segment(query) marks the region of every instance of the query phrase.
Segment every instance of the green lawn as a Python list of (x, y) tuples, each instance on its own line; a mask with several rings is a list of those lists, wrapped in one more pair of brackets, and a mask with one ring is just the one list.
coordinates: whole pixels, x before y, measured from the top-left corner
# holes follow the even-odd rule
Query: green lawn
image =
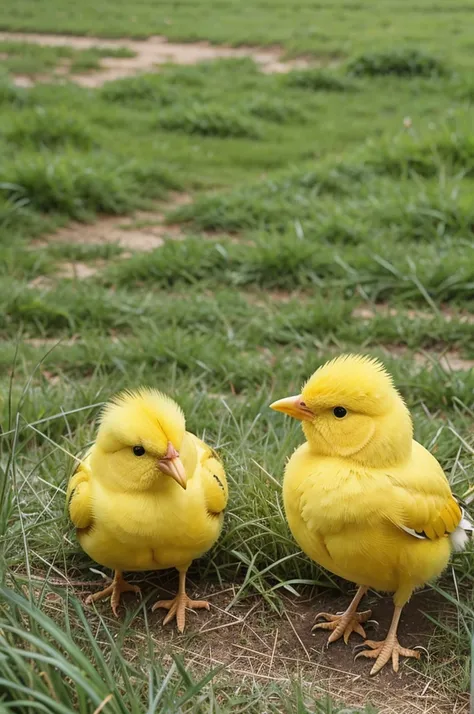
[[(325, 682), (291, 670), (291, 682), (254, 679), (237, 688), (231, 671), (214, 673), (212, 663), (197, 672), (191, 657), (170, 660), (184, 640), (168, 640), (159, 648), (161, 624), (132, 602), (123, 623), (110, 622), (105, 606), (93, 614), (78, 605), (79, 590), (59, 586), (61, 582), (98, 579), (76, 541), (64, 511), (65, 486), (76, 455), (93, 439), (100, 404), (121, 388), (149, 384), (173, 394), (185, 410), (189, 427), (219, 449), (227, 468), (232, 493), (225, 530), (216, 548), (195, 566), (196, 589), (233, 584), (236, 607), (262, 596), (269, 625), (261, 631), (271, 644), (291, 599), (311, 586), (342, 587), (299, 552), (281, 515), (280, 486), (285, 460), (302, 438), (299, 428), (267, 409), (273, 399), (292, 393), (329, 356), (348, 350), (381, 355), (412, 410), (417, 438), (437, 455), (459, 496), (472, 484), (474, 370), (466, 369), (474, 358), (474, 155), (471, 21), (474, 4), (320, 2), (242, 1), (177, 3), (85, 2), (74, 5), (22, 0), (0, 9), (0, 29), (137, 37), (160, 33), (176, 39), (283, 46), (289, 53), (339, 59), (339, 65), (264, 76), (250, 59), (221, 60), (192, 67), (165, 67), (160, 73), (118, 80), (97, 89), (47, 84), (24, 90), (13, 85), (9, 74), (32, 64), (50, 71), (64, 57), (82, 67), (99, 59), (38, 47), (10, 49), (0, 81), (0, 284), (1, 392), (0, 577), (7, 589), (0, 624), (0, 712), (92, 712), (113, 692), (104, 714), (159, 712), (339, 712), (339, 706), (324, 698)], [(449, 611), (436, 619), (430, 659), (419, 666), (452, 701), (467, 689), (474, 561), (470, 553), (453, 557), (453, 566), (438, 586)], [(171, 232), (179, 225), (182, 241), (171, 238), (153, 252), (130, 254), (119, 246), (36, 241), (73, 220), (86, 224), (103, 214), (119, 216), (144, 211), (166, 212)], [(99, 268), (86, 281), (59, 277), (66, 260)], [(360, 702), (354, 685), (340, 696), (350, 707)], [(174, 197), (186, 192), (193, 202), (177, 206)], [(404, 667), (402, 684), (417, 674)], [(443, 353), (455, 368), (451, 370), (439, 363)], [(135, 227), (148, 225), (140, 212)]]

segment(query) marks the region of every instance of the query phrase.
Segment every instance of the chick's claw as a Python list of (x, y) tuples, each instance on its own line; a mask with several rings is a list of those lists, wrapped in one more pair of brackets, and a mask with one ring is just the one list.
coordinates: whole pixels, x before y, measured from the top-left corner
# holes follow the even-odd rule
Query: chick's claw
[(375, 676), (388, 662), (391, 658), (394, 672), (398, 672), (399, 668), (399, 656), (410, 657), (420, 659), (420, 652), (402, 647), (396, 638), (387, 638), (386, 640), (380, 641), (375, 641), (369, 640), (365, 641), (361, 647), (365, 647), (369, 648), (358, 652), (355, 657), (356, 659), (362, 656), (368, 658), (377, 659), (369, 674)]
[(180, 633), (184, 632), (185, 624), (185, 614), (186, 608), (193, 609), (210, 609), (210, 605), (208, 601), (191, 600), (186, 593), (181, 593), (171, 600), (160, 600), (155, 603), (152, 608), (153, 613), (157, 609), (161, 608), (168, 609), (168, 613), (163, 621), (163, 625), (168, 624), (174, 617), (176, 620), (177, 628)]
[(312, 631), (316, 629), (333, 630), (328, 639), (328, 644), (337, 641), (342, 635), (345, 643), (348, 644), (349, 637), (354, 632), (365, 638), (366, 634), (364, 629), (361, 624), (367, 621), (371, 617), (372, 611), (368, 610), (363, 612), (348, 612), (340, 614), (334, 614), (322, 612), (316, 616), (316, 620), (324, 618), (327, 622), (317, 623), (313, 626)]
[(88, 604), (102, 600), (110, 596), (111, 598), (111, 607), (114, 615), (118, 618), (118, 607), (120, 603), (121, 594), (125, 592), (132, 592), (141, 595), (141, 591), (139, 586), (129, 583), (123, 578), (121, 574), (116, 573), (113, 582), (108, 586), (102, 590), (87, 597), (85, 603)]

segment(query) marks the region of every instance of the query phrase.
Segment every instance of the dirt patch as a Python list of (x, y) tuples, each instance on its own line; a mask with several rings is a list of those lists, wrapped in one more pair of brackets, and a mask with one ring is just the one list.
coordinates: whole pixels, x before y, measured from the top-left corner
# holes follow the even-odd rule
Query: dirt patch
[(430, 370), (437, 365), (447, 372), (464, 371), (469, 371), (474, 368), (474, 360), (463, 358), (458, 350), (446, 350), (438, 352), (433, 350), (422, 351), (413, 351), (404, 346), (398, 345), (381, 345), (381, 349), (391, 357), (412, 357), (414, 362), (421, 367)]
[(77, 343), (81, 338), (77, 335), (70, 338), (53, 337), (29, 338), (23, 338), (22, 342), (26, 344), (35, 348), (52, 347), (57, 345), (66, 346), (71, 346)]
[[(459, 350), (454, 349), (414, 351), (403, 345), (382, 345), (381, 349), (392, 357), (404, 357), (411, 356), (416, 364), (427, 369), (431, 369), (438, 364), (442, 369), (448, 372), (457, 371), (468, 371), (474, 368), (474, 360), (463, 358)], [(365, 322), (373, 320), (376, 316), (391, 317), (402, 317), (411, 320), (420, 320), (429, 321), (436, 318), (436, 313), (423, 310), (396, 308), (390, 307), (387, 303), (367, 306), (359, 306), (352, 311), (352, 317)], [(447, 306), (440, 306), (439, 311), (440, 316), (447, 322), (456, 321), (463, 324), (474, 325), (474, 315), (465, 311), (457, 311)]]
[[(264, 73), (284, 73), (294, 69), (306, 68), (312, 63), (306, 58), (283, 61), (284, 50), (279, 47), (266, 48), (217, 46), (212, 45), (208, 42), (186, 43), (171, 42), (161, 36), (154, 36), (142, 41), (126, 39), (109, 39), (63, 35), (23, 33), (0, 33), (0, 41), (27, 42), (47, 46), (67, 46), (79, 50), (94, 48), (121, 48), (125, 47), (135, 53), (134, 57), (114, 58), (102, 58), (100, 70), (69, 76), (70, 80), (86, 87), (99, 87), (108, 81), (149, 71), (155, 71), (159, 65), (170, 63), (185, 65), (193, 65), (199, 62), (223, 58), (236, 58), (251, 57)], [(30, 86), (31, 78), (22, 75), (14, 79), (17, 86)], [(51, 81), (51, 77), (35, 76), (34, 82)], [(321, 58), (318, 64), (324, 64)], [(326, 61), (332, 61), (329, 56)]]
[[(191, 202), (191, 196), (186, 193), (173, 193), (168, 200), (153, 211), (139, 211), (131, 216), (102, 216), (96, 222), (89, 224), (74, 222), (52, 234), (33, 240), (30, 245), (35, 249), (42, 248), (53, 243), (59, 243), (81, 245), (93, 245), (116, 244), (125, 250), (117, 258), (122, 259), (130, 258), (134, 252), (146, 252), (154, 250), (162, 246), (166, 239), (182, 240), (184, 236), (181, 225), (165, 225), (165, 214), (179, 206)], [(103, 259), (89, 262), (73, 261), (63, 261), (58, 263), (54, 275), (38, 276), (29, 282), (29, 287), (50, 290), (54, 288), (57, 279), (70, 279), (83, 280), (93, 276), (108, 264)]]
[(299, 293), (282, 290), (268, 290), (263, 293), (260, 291), (256, 293), (248, 290), (245, 294), (245, 298), (250, 304), (263, 305), (274, 303), (281, 303), (285, 304), (294, 299), (299, 297)]
[(25, 75), (14, 75), (14, 83), (17, 87), (24, 88), (29, 88), (33, 87), (37, 83), (46, 82), (51, 79), (47, 77), (42, 75), (35, 75), (34, 80), (32, 77)]
[(86, 279), (96, 274), (100, 268), (104, 267), (105, 263), (104, 261), (95, 261), (91, 263), (85, 263), (77, 261), (67, 261), (59, 263), (57, 272), (56, 273), (56, 277), (61, 278), (81, 280)]
[(34, 241), (34, 245), (41, 246), (54, 242), (71, 243), (78, 245), (94, 245), (117, 244), (121, 247), (130, 251), (150, 251), (162, 246), (164, 242), (164, 238), (168, 236), (179, 237), (179, 226), (165, 226), (161, 224), (162, 214), (156, 214), (152, 217), (148, 217), (150, 221), (155, 220), (157, 225), (150, 224), (141, 228), (134, 228), (134, 218), (127, 219), (114, 217), (102, 217), (92, 224), (73, 223), (46, 238)]
[[(181, 205), (185, 205), (191, 202), (192, 198), (188, 193), (172, 193), (168, 200), (158, 205), (156, 210), (138, 211), (130, 216), (101, 216), (92, 224), (73, 222), (51, 234), (32, 240), (30, 246), (34, 249), (40, 249), (55, 243), (96, 246), (108, 244), (116, 244), (124, 251), (116, 258), (120, 260), (127, 259), (137, 252), (149, 252), (161, 247), (167, 239), (182, 240), (186, 238), (182, 224), (166, 224), (166, 215)], [(103, 259), (85, 263), (80, 261), (63, 261), (57, 264), (57, 270), (53, 275), (38, 276), (29, 282), (29, 287), (51, 290), (57, 278), (76, 279), (86, 279), (94, 275), (108, 264)], [(230, 239), (224, 234), (202, 232), (202, 237), (211, 239), (222, 238)]]
[[(191, 201), (189, 194), (182, 193), (173, 195), (158, 211), (139, 211), (130, 217), (116, 216), (103, 216), (92, 224), (87, 224), (74, 222), (52, 234), (46, 237), (39, 238), (30, 244), (34, 247), (41, 247), (53, 242), (57, 242), (81, 245), (93, 245), (116, 244), (129, 251), (151, 251), (163, 245), (166, 238), (180, 239), (184, 237), (181, 225), (168, 225), (164, 223), (165, 213)], [(83, 269), (78, 266), (78, 273), (82, 273), (81, 277), (88, 277)]]
[(56, 264), (56, 272), (52, 275), (43, 276), (43, 275), (38, 276), (28, 283), (28, 287), (48, 291), (54, 288), (58, 279), (83, 280), (87, 279), (93, 276), (102, 268), (106, 266), (106, 261), (101, 260), (99, 261), (92, 261), (87, 263), (79, 261), (62, 261)]
[(271, 309), (274, 304), (286, 304), (292, 301), (297, 301), (300, 303), (307, 302), (310, 296), (309, 294), (302, 291), (270, 290), (261, 291), (263, 290), (253, 291), (252, 289), (248, 289), (242, 294), (246, 301), (251, 305)]
[[(399, 316), (414, 320), (418, 319), (425, 320), (431, 320), (436, 317), (436, 313), (421, 310), (409, 309), (401, 309), (391, 307), (387, 304), (383, 303), (382, 304), (367, 306), (360, 306), (354, 309), (351, 317), (365, 321), (373, 320), (378, 314), (385, 317), (395, 317)], [(438, 309), (440, 314), (446, 322), (455, 321), (466, 324), (474, 324), (474, 314), (460, 311), (456, 311), (446, 306), (442, 306)]]
[(41, 290), (50, 290), (54, 287), (55, 283), (54, 278), (50, 276), (40, 275), (33, 279), (28, 282), (28, 287)]
[[(148, 624), (155, 650), (165, 660), (172, 653), (180, 653), (185, 660), (186, 666), (198, 675), (220, 665), (226, 667), (218, 676), (227, 681), (250, 687), (256, 682), (288, 685), (290, 680), (298, 679), (317, 696), (330, 695), (352, 706), (361, 706), (369, 702), (378, 708), (379, 714), (468, 714), (468, 697), (463, 695), (454, 696), (431, 678), (424, 675), (412, 660), (401, 660), (400, 672), (396, 675), (388, 666), (374, 678), (368, 677), (372, 662), (361, 658), (355, 661), (353, 647), (363, 641), (354, 635), (347, 647), (341, 640), (326, 648), (327, 633), (321, 631), (311, 634), (311, 628), (318, 611), (338, 612), (345, 608), (353, 595), (325, 591), (315, 595), (308, 591), (299, 598), (284, 597), (284, 609), (281, 616), (270, 611), (261, 598), (250, 597), (233, 604), (238, 586), (221, 587), (191, 583), (189, 579), (187, 588), (192, 596), (209, 599), (211, 612), (188, 612), (186, 633), (180, 636), (173, 625), (163, 627), (164, 610), (148, 615)], [(445, 604), (432, 590), (426, 590), (415, 595), (404, 610), (399, 631), (400, 640), (406, 647), (429, 646), (432, 626), (424, 614), (442, 618)], [(369, 637), (383, 637), (389, 626), (393, 610), (393, 599), (369, 593), (363, 605), (371, 608), (378, 625), (367, 633)], [(176, 592), (177, 580), (151, 574), (140, 583), (147, 607), (159, 597), (168, 597)], [(146, 626), (141, 609), (130, 623), (129, 637), (122, 650), (129, 661), (133, 661), (146, 640)], [(53, 594), (45, 600), (51, 615), (61, 614), (62, 598)], [(110, 611), (109, 603), (102, 603), (97, 607), (111, 629), (118, 626)], [(92, 628), (101, 625), (92, 607), (84, 607)], [(128, 609), (135, 608), (138, 601), (131, 595), (123, 597), (123, 605)], [(69, 585), (86, 593), (85, 587), (93, 584), (73, 580)]]

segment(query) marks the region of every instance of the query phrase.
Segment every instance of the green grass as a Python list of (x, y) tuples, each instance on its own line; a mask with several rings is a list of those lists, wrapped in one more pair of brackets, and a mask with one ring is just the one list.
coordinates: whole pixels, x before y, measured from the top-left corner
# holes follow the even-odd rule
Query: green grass
[(440, 76), (448, 74), (448, 69), (445, 64), (435, 57), (414, 49), (405, 48), (393, 51), (384, 51), (376, 53), (367, 53), (353, 59), (348, 65), (348, 73), (357, 76), (367, 76), (372, 77), (393, 75), (401, 77), (425, 77)]
[[(229, 476), (232, 496), (223, 536), (213, 551), (194, 565), (197, 590), (207, 583), (234, 583), (237, 605), (256, 594), (264, 600), (267, 625), (260, 633), (271, 643), (289, 598), (313, 584), (334, 589), (342, 586), (299, 552), (282, 517), (280, 486), (285, 460), (302, 438), (299, 428), (267, 409), (272, 399), (294, 392), (319, 364), (343, 350), (381, 355), (412, 410), (417, 438), (434, 451), (460, 496), (471, 482), (474, 371), (441, 369), (440, 354), (474, 360), (474, 306), (472, 44), (468, 30), (474, 5), (380, 4), (302, 2), (242, 4), (227, 0), (215, 10), (203, 1), (189, 5), (138, 3), (82, 3), (80, 9), (57, 2), (39, 12), (36, 2), (22, 0), (0, 11), (0, 27), (110, 35), (163, 33), (172, 38), (283, 45), (289, 54), (312, 53), (327, 67), (264, 76), (250, 59), (217, 61), (192, 67), (164, 67), (160, 73), (118, 80), (93, 91), (68, 84), (19, 89), (0, 76), (0, 284), (1, 392), (0, 571), (6, 590), (0, 616), (0, 678), (9, 680), (0, 711), (91, 712), (112, 693), (104, 712), (207, 711), (338, 712), (338, 706), (324, 699), (325, 680), (293, 682), (246, 682), (236, 689), (236, 675), (175, 658), (175, 644), (155, 652), (157, 633), (150, 630), (145, 609), (127, 611), (125, 624), (110, 624), (103, 609), (83, 611), (76, 598), (49, 582), (50, 577), (90, 580), (90, 562), (80, 549), (64, 512), (64, 492), (73, 459), (94, 437), (99, 404), (121, 389), (149, 383), (173, 394), (187, 413), (188, 426), (221, 451)], [(453, 567), (440, 584), (450, 612), (438, 616), (429, 662), (419, 666), (453, 699), (467, 688), (474, 560), (471, 552), (453, 558)], [(129, 256), (115, 245), (52, 241), (33, 250), (32, 240), (72, 221), (92, 222), (99, 214), (123, 215), (138, 209), (161, 209), (174, 190), (190, 192), (193, 203), (176, 207), (171, 200), (166, 220), (182, 227), (184, 241), (169, 240), (156, 251)], [(63, 48), (18, 47), (9, 51), (10, 59), (51, 72), (64, 57), (80, 72), (95, 65), (96, 53), (62, 54)], [(56, 273), (64, 261), (95, 262), (108, 263), (87, 281), (61, 279)], [(396, 313), (381, 309), (369, 320), (356, 311), (386, 302)], [(417, 364), (412, 351), (426, 351), (427, 364)], [(48, 599), (52, 592), (60, 604), (53, 608)], [(6, 70), (27, 73), (6, 62)]]
[(349, 91), (357, 87), (346, 79), (328, 71), (323, 71), (319, 69), (308, 69), (306, 70), (294, 70), (288, 73), (286, 77), (286, 82), (288, 86), (315, 92), (321, 91), (342, 92)]
[(60, 30), (74, 34), (91, 34), (115, 37), (127, 36), (144, 37), (154, 34), (162, 34), (177, 40), (191, 40), (208, 39), (215, 43), (229, 42), (236, 44), (281, 44), (291, 53), (313, 52), (318, 56), (331, 58), (404, 47), (418, 47), (437, 53), (447, 53), (447, 47), (468, 65), (473, 63), (469, 56), (472, 45), (470, 26), (473, 10), (472, 0), (466, 0), (462, 3), (436, 4), (423, 0), (415, 4), (390, 0), (369, 3), (347, 2), (336, 4), (311, 0), (297, 0), (290, 5), (283, 0), (276, 0), (270, 4), (263, 0), (252, 3), (250, 16), (236, 0), (223, 0), (218, 7), (209, 9), (207, 0), (198, 0), (192, 4), (179, 4), (166, 0), (160, 4), (159, 14), (153, 0), (141, 0), (129, 13), (129, 0), (94, 2), (86, 0), (77, 8), (61, 0), (56, 0), (45, 10), (32, 0), (21, 0), (13, 5), (2, 7), (0, 14), (1, 29), (56, 32)]

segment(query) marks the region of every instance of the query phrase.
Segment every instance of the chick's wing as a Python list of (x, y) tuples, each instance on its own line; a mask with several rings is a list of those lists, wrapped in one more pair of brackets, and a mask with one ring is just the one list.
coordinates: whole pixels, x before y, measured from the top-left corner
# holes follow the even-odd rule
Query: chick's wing
[(412, 459), (401, 467), (383, 469), (368, 469), (334, 460), (330, 460), (315, 467), (305, 450), (288, 464), (288, 472), (291, 478), (285, 481), (284, 490), (285, 507), (289, 515), (298, 513), (310, 532), (326, 535), (339, 532), (347, 527), (362, 527), (375, 529), (386, 523), (424, 538), (438, 538), (455, 530), (462, 517), (461, 511), (451, 492), (447, 479), (437, 461), (421, 446), (417, 445)]
[(206, 504), (208, 511), (214, 514), (218, 514), (224, 511), (227, 505), (228, 497), (228, 487), (225, 472), (223, 465), (215, 451), (203, 442), (199, 440), (198, 449), (202, 480), (205, 496)]
[(453, 532), (460, 523), (462, 516), (461, 509), (453, 495), (445, 475), (435, 458), (419, 445), (415, 443), (412, 461), (405, 469), (389, 473), (388, 477), (393, 487), (391, 494), (391, 507), (389, 502), (385, 508), (388, 516), (393, 523), (404, 530), (417, 537), (433, 540), (443, 537)]
[(90, 483), (91, 473), (87, 462), (82, 462), (72, 477), (68, 485), (66, 501), (68, 505), (69, 514), (72, 522), (79, 529), (84, 529), (92, 526), (92, 507)]

